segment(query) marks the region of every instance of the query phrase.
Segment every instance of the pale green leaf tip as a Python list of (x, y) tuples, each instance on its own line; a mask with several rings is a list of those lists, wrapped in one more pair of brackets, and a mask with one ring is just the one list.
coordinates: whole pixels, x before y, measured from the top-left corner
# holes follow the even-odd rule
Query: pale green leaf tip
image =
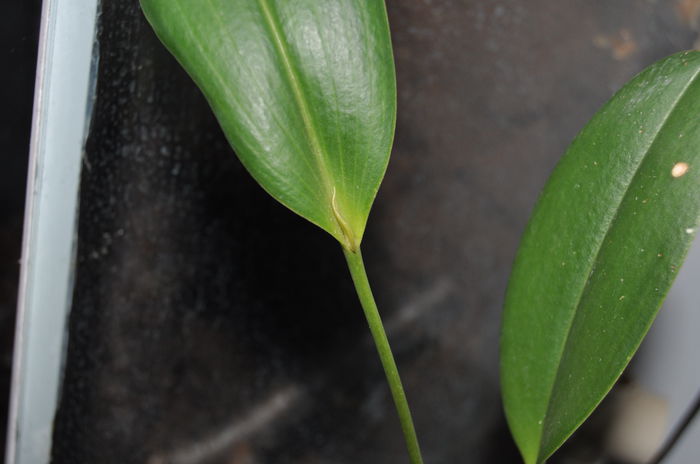
[(340, 210), (336, 201), (336, 189), (333, 188), (331, 203), (331, 208), (336, 222), (340, 230), (340, 235), (337, 237), (343, 247), (354, 254), (359, 250), (361, 238), (361, 235), (354, 233), (351, 227), (345, 219), (340, 211)]
[(545, 461), (540, 459), (539, 458), (539, 453), (529, 454), (525, 454), (524, 450), (520, 449), (521, 455), (523, 459), (524, 464), (541, 464)]

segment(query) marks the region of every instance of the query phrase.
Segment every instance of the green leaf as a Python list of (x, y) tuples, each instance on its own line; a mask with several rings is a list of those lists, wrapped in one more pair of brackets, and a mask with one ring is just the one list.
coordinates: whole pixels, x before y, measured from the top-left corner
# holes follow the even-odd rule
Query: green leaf
[(160, 39), (179, 61), (204, 93), (228, 139), (244, 165), (265, 190), (289, 208), (327, 231), (351, 251), (358, 250), (370, 209), (386, 169), (393, 139), (396, 110), (396, 91), (392, 52), (384, 0), (141, 0), (142, 9)]
[(700, 205), (700, 52), (683, 52), (652, 65), (623, 87), (594, 117), (573, 142), (546, 184), (521, 242), (507, 292), (501, 340), (501, 374), (503, 401), (509, 425), (526, 463), (540, 463), (550, 456), (592, 412), (616, 381), (645, 336), (685, 256), (698, 227)]

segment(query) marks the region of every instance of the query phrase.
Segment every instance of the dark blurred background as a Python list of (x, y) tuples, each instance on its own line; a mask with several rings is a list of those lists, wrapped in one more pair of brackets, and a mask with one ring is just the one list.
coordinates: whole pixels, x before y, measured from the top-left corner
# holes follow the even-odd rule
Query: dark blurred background
[[(248, 176), (230, 150), (198, 90), (154, 37), (134, 0), (103, 1), (99, 30), (100, 64), (95, 105), (81, 183), (78, 260), (64, 385), (54, 432), (54, 464), (110, 463), (183, 464), (285, 464), (404, 463), (405, 450), (386, 385), (337, 245), (323, 233), (276, 204)], [(660, 57), (694, 46), (697, 37), (700, 0), (641, 0), (552, 2), (547, 0), (387, 0), (397, 67), (399, 106), (396, 142), (387, 176), (371, 216), (363, 248), (368, 269), (413, 409), (427, 464), (519, 462), (500, 409), (497, 370), (498, 331), (503, 293), (520, 234), (541, 186), (568, 143), (601, 104), (630, 77)], [(2, 333), (2, 386), (7, 397), (39, 9), (39, 2), (24, 0), (2, 6), (2, 52), (5, 59), (2, 145), (5, 162), (0, 170), (0, 329)], [(551, 463), (603, 463), (601, 443), (607, 421), (604, 406)]]
[(13, 0), (4, 2), (0, 8), (0, 62), (2, 66), (0, 74), (0, 99), (2, 106), (0, 113), (0, 348), (0, 443), (4, 451), (7, 411), (11, 371), (12, 351), (17, 293), (26, 179), (28, 160), (35, 72), (41, 2), (37, 0)]

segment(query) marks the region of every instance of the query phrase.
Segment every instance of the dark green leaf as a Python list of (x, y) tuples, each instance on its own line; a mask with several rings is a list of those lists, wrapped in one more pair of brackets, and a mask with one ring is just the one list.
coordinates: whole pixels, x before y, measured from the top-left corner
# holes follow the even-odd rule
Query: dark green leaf
[(509, 424), (526, 463), (540, 463), (550, 456), (594, 409), (616, 381), (644, 337), (687, 252), (699, 223), (700, 201), (700, 52), (683, 52), (656, 63), (628, 83), (595, 116), (574, 141), (546, 184), (522, 240), (507, 292), (501, 342), (501, 368), (503, 399)]
[(387, 165), (394, 132), (396, 104), (394, 67), (384, 0), (141, 0), (143, 11), (159, 37), (193, 78), (210, 103), (227, 137), (246, 168), (271, 195), (297, 213), (326, 230), (350, 250), (356, 250), (360, 244), (369, 212)]

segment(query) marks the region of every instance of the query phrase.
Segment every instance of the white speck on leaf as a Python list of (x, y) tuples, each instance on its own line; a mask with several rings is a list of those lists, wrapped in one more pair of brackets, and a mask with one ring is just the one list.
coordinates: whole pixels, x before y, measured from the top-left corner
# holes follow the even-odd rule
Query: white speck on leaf
[(677, 178), (678, 178), (686, 174), (689, 169), (689, 165), (687, 163), (683, 162), (677, 162), (673, 167), (671, 171), (671, 173), (672, 177)]

